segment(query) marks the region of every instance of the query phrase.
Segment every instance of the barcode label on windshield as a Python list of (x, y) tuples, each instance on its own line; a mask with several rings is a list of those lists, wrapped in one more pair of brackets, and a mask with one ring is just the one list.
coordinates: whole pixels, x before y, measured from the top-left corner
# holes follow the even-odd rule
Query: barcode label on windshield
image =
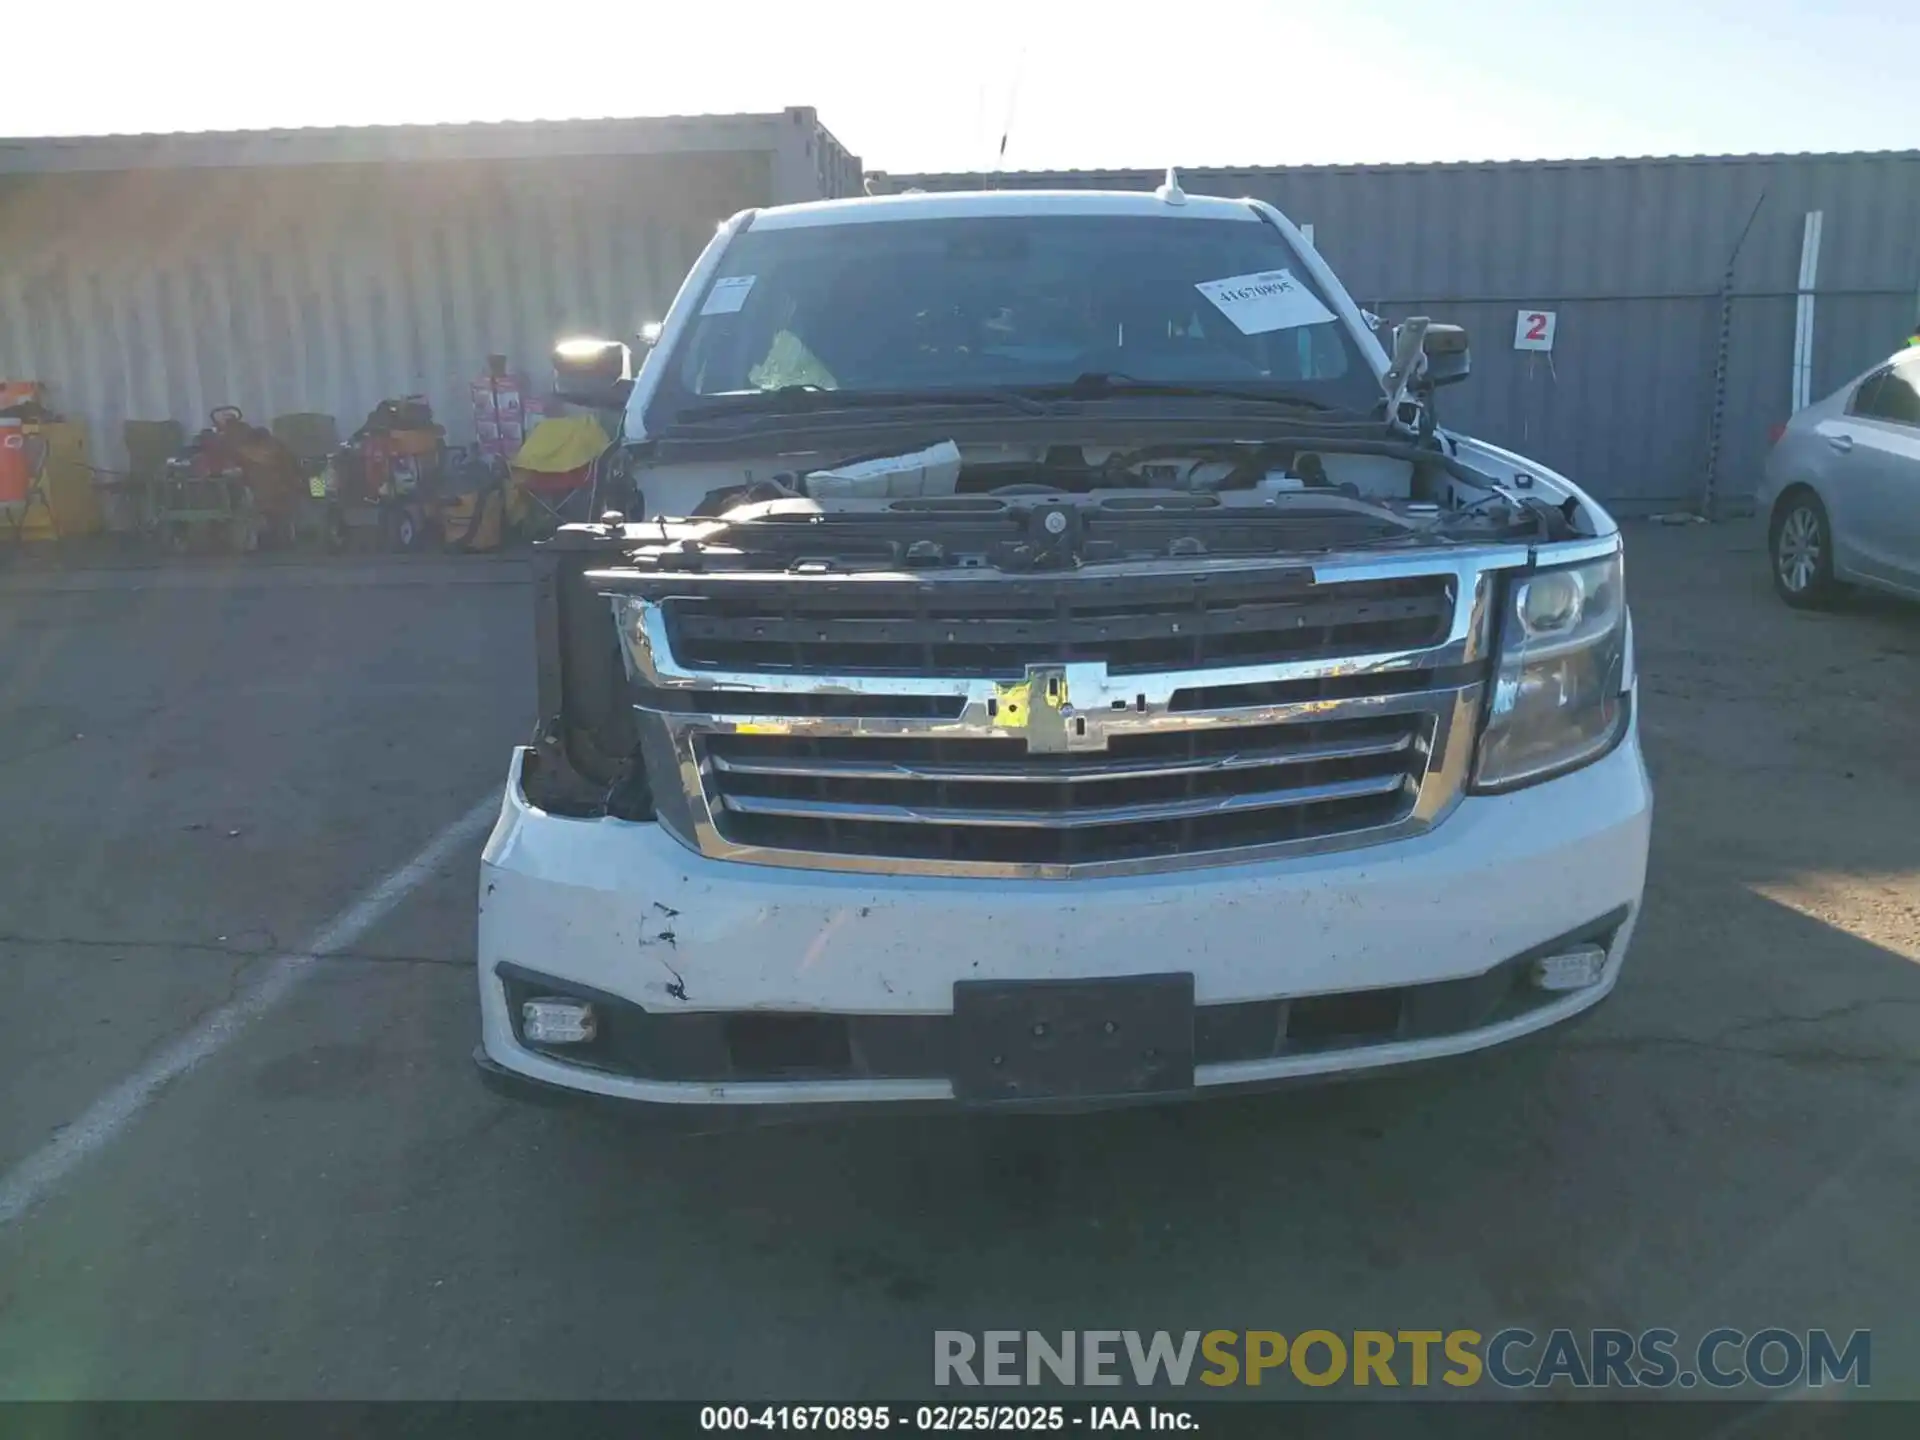
[(737, 312), (742, 308), (757, 278), (754, 274), (721, 278), (715, 281), (700, 311), (703, 316)]
[(1322, 302), (1296, 280), (1287, 268), (1196, 283), (1196, 288), (1244, 334), (1252, 335), (1331, 321), (1335, 318)]

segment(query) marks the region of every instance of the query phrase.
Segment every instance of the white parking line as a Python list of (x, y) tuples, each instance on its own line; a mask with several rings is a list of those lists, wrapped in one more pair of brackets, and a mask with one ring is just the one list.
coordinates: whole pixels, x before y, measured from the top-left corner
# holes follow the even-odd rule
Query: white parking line
[(498, 813), (500, 800), (496, 791), (436, 835), (420, 852), (316, 931), (303, 950), (279, 956), (239, 993), (169, 1043), (141, 1067), (96, 1099), (79, 1118), (0, 1178), (0, 1225), (15, 1221), (45, 1197), (80, 1164), (126, 1129), (163, 1087), (209, 1057), (288, 996), (324, 956), (352, 945), (430, 877), (460, 847), (485, 830)]

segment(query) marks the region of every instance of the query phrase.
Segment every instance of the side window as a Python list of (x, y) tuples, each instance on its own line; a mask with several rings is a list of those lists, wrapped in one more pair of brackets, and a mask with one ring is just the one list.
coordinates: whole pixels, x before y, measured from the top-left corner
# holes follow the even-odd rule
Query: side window
[(1892, 370), (1890, 366), (1872, 373), (1858, 385), (1847, 405), (1847, 414), (1855, 416), (1878, 418), (1879, 395)]
[(1903, 424), (1920, 426), (1920, 355), (1904, 354), (1896, 359), (1879, 398), (1879, 404), (1887, 419)]
[(1849, 408), (1849, 413), (1862, 417), (1907, 425), (1920, 426), (1920, 367), (1912, 363), (1897, 362), (1865, 380), (1858, 389)]

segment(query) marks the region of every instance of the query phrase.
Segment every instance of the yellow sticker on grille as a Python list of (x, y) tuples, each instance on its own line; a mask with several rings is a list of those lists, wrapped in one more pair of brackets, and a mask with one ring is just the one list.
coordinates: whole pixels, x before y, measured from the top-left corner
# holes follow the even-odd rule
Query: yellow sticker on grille
[(1009, 728), (1025, 728), (1030, 721), (1032, 684), (1028, 679), (1018, 682), (996, 683), (994, 687), (994, 718), (999, 725)]

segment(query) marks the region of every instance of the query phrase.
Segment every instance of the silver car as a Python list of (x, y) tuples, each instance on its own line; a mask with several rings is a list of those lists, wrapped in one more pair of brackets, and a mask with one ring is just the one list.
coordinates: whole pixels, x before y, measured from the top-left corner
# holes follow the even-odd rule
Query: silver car
[(1774, 587), (1789, 606), (1813, 608), (1829, 603), (1853, 582), (1920, 599), (1920, 348), (1909, 348), (1794, 415), (1769, 454), (1757, 499), (1769, 518), (1769, 551)]

